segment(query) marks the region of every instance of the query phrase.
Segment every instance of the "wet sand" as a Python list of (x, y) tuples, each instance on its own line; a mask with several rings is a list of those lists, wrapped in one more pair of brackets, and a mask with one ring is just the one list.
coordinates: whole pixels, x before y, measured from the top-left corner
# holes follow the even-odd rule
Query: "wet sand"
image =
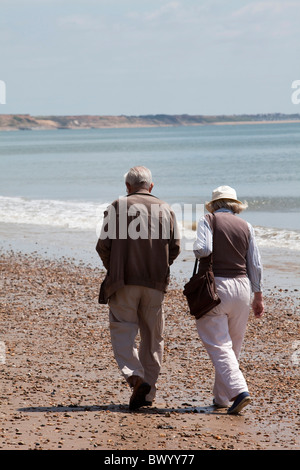
[(187, 306), (180, 288), (172, 281), (164, 303), (166, 320), (164, 360), (156, 402), (133, 413), (128, 408), (130, 389), (120, 374), (113, 357), (108, 329), (108, 308), (97, 303), (98, 290), (103, 273), (100, 269), (80, 263), (76, 265), (70, 259), (51, 260), (15, 252), (0, 252), (0, 341), (6, 350), (0, 359), (1, 388), (0, 393), (0, 450), (27, 450), (31, 449), (54, 450), (106, 450), (112, 452), (127, 450), (178, 450), (187, 451), (224, 449), (235, 450), (299, 450), (300, 407), (299, 402), (300, 325), (299, 310), (300, 291), (293, 289), (283, 289), (279, 286), (267, 290), (265, 303), (266, 311), (263, 319), (250, 318), (240, 364), (247, 380), (253, 402), (238, 416), (227, 415), (225, 410), (216, 410), (211, 406), (212, 400), (213, 368), (198, 338), (194, 322), (187, 312)]

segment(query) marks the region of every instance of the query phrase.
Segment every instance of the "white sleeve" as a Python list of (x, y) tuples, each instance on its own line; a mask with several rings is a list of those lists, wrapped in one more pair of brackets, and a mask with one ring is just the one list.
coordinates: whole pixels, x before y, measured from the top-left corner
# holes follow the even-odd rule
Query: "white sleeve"
[(197, 238), (193, 246), (193, 250), (195, 255), (198, 259), (209, 256), (212, 252), (213, 241), (212, 238), (213, 237), (211, 229), (205, 217), (203, 217), (198, 221), (197, 232)]
[(252, 292), (262, 292), (262, 279), (263, 271), (260, 254), (256, 243), (254, 231), (253, 227), (248, 223), (249, 231), (250, 229), (250, 234), (249, 245), (246, 259), (247, 263), (247, 271), (252, 287)]

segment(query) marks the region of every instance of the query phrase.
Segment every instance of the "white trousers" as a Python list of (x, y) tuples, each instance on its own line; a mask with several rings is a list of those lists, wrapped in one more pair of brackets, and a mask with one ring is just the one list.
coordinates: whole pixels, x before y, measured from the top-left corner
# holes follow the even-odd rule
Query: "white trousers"
[[(127, 379), (134, 374), (143, 377), (145, 381), (151, 385), (151, 390), (146, 397), (147, 400), (152, 401), (156, 393), (156, 384), (161, 368), (163, 356), (164, 342), (163, 338), (164, 326), (164, 317), (162, 309), (162, 305), (164, 293), (158, 290), (146, 287), (133, 285), (127, 285), (120, 289), (109, 299), (110, 315), (109, 314), (110, 325), (111, 341), (115, 358), (123, 375)], [(136, 339), (139, 331), (140, 335), (140, 341), (139, 348), (137, 348)]]
[(215, 402), (220, 405), (229, 406), (230, 401), (242, 392), (248, 391), (247, 383), (239, 367), (238, 361), (247, 325), (250, 309), (250, 305), (251, 289), (249, 280), (245, 277), (237, 278), (226, 278), (216, 277), (215, 280), (218, 293), (221, 299), (221, 303), (214, 309), (196, 321), (197, 331), (213, 363), (215, 370), (215, 380), (213, 390)]

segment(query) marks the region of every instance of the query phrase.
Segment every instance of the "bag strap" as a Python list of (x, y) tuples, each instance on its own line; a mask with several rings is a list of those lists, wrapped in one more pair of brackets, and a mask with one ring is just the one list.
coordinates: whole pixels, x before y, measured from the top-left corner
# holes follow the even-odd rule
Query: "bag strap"
[(216, 224), (216, 218), (214, 213), (211, 215), (213, 216), (212, 219), (212, 237), (213, 235), (212, 243), (212, 247), (211, 260), (211, 264), (213, 261), (213, 249), (214, 235)]
[(199, 260), (197, 257), (195, 260), (193, 272), (193, 275), (194, 277), (197, 271), (197, 266), (199, 262)]

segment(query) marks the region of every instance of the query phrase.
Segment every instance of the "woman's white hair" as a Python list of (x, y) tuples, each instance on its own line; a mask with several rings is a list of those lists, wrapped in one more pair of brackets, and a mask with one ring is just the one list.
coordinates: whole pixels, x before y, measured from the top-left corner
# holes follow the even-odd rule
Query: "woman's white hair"
[(223, 208), (231, 210), (234, 213), (238, 214), (244, 210), (248, 208), (248, 204), (246, 201), (242, 204), (228, 199), (221, 199), (214, 201), (210, 202), (210, 204), (206, 206), (207, 210), (212, 213), (219, 209)]
[(137, 166), (132, 168), (124, 175), (125, 181), (125, 183), (127, 183), (131, 186), (135, 188), (147, 188), (151, 185), (152, 181), (152, 176), (151, 171), (147, 168), (143, 166)]

